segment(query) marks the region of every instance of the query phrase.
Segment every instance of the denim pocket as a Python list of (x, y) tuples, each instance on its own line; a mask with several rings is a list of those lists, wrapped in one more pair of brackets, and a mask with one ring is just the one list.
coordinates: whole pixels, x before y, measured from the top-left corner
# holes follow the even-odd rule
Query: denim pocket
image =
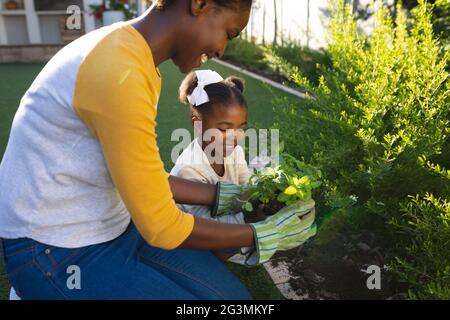
[(40, 244), (34, 240), (26, 238), (20, 238), (18, 239), (2, 239), (3, 249), (5, 260), (9, 257), (16, 256), (14, 255), (20, 254), (33, 249), (36, 246)]
[(22, 271), (23, 271), (32, 266), (33, 263), (32, 250), (39, 244), (35, 241), (30, 239), (24, 238), (19, 239), (2, 239), (3, 247), (3, 252), (5, 264), (6, 272), (9, 278), (11, 277)]
[(80, 252), (81, 248), (65, 248), (57, 247), (46, 245), (41, 245), (43, 246), (38, 246), (33, 249), (33, 259), (38, 266), (43, 270), (54, 273), (59, 269), (64, 268), (60, 271), (64, 273), (66, 272), (65, 268), (76, 261), (77, 255)]

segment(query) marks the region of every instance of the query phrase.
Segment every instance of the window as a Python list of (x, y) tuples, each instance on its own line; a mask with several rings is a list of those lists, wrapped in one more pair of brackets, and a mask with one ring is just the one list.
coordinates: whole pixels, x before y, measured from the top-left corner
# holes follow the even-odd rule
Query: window
[(38, 11), (53, 11), (57, 10), (66, 11), (68, 7), (72, 5), (76, 5), (79, 6), (83, 11), (83, 1), (81, 0), (34, 0), (35, 10)]

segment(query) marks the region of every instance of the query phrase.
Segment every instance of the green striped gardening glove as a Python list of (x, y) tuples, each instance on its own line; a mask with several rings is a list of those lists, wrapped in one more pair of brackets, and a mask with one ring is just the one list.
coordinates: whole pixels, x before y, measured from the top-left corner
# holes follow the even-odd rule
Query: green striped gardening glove
[(216, 217), (232, 213), (237, 213), (242, 211), (242, 202), (246, 201), (246, 197), (248, 198), (247, 192), (247, 187), (242, 185), (238, 185), (226, 182), (219, 181), (217, 184), (217, 189), (215, 206), (211, 209), (211, 216)]
[(315, 216), (314, 207), (315, 204), (313, 200), (306, 202), (300, 201), (286, 207), (281, 210), (274, 215), (267, 218), (263, 221), (251, 224), (254, 231), (255, 241), (255, 250), (245, 252), (247, 256), (246, 265), (255, 265), (263, 263), (267, 261), (274, 255), (276, 251), (292, 249), (302, 244), (312, 236), (316, 234), (316, 227), (314, 223)]
[[(288, 250), (300, 246), (317, 233), (317, 227), (315, 223), (315, 210), (314, 206), (315, 204), (313, 200), (306, 202), (300, 201), (291, 205), (296, 212), (300, 222), (293, 226), (292, 225), (290, 230), (286, 230), (279, 245), (278, 249), (279, 251)], [(291, 240), (295, 238), (295, 241), (291, 241)]]

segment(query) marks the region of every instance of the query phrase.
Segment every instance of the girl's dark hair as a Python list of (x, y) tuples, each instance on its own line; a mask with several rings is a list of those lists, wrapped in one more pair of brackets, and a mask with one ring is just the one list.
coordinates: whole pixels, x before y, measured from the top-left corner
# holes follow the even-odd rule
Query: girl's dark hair
[[(240, 7), (241, 6), (245, 6), (249, 9), (252, 5), (253, 0), (213, 0), (216, 4), (222, 7), (230, 8), (235, 9)], [(177, 0), (158, 0), (156, 1), (158, 9), (163, 9), (169, 6)]]
[(190, 72), (182, 82), (179, 89), (179, 98), (182, 103), (189, 104), (192, 114), (199, 117), (201, 119), (210, 110), (212, 105), (218, 105), (227, 106), (233, 103), (235, 103), (247, 108), (247, 104), (243, 95), (245, 85), (243, 79), (237, 77), (231, 76), (220, 82), (211, 84), (204, 87), (205, 90), (208, 95), (210, 101), (206, 103), (197, 106), (193, 106), (188, 102), (188, 97), (194, 90), (197, 86), (198, 81), (195, 72)]

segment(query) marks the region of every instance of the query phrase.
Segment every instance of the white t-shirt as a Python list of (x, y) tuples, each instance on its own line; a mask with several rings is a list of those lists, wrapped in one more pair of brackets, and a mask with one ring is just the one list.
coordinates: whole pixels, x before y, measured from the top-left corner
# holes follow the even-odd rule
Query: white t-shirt
[[(205, 183), (215, 184), (220, 181), (226, 181), (231, 183), (244, 185), (249, 182), (250, 174), (242, 147), (238, 145), (230, 155), (224, 158), (224, 175), (219, 177), (210, 164), (208, 158), (202, 149), (198, 137), (184, 150), (177, 160), (170, 174), (176, 176), (194, 181)], [(211, 219), (211, 208), (206, 206), (190, 205), (180, 204), (179, 206), (183, 211), (188, 212), (200, 217)], [(227, 215), (215, 218), (213, 219), (221, 222), (237, 224), (245, 223), (243, 213), (239, 213), (234, 215)]]

